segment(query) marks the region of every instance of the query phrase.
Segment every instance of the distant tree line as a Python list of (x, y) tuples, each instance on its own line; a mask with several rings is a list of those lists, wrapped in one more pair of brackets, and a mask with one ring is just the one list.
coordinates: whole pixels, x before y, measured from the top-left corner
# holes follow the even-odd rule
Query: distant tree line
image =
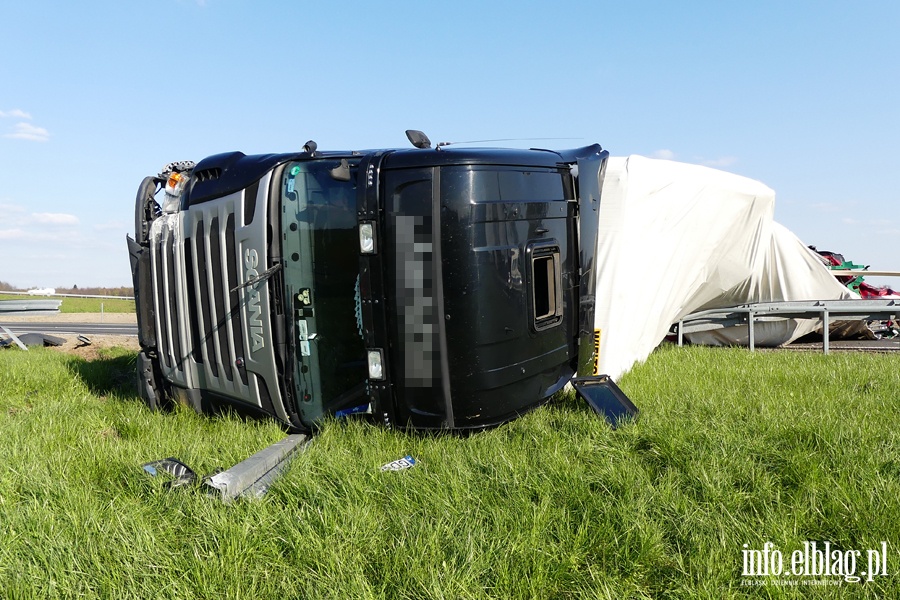
[(71, 288), (63, 288), (59, 287), (55, 288), (57, 294), (70, 294), (93, 295), (104, 295), (113, 296), (134, 297), (134, 287), (82, 287), (75, 285)]
[[(74, 285), (70, 288), (63, 288), (59, 287), (55, 288), (57, 294), (72, 294), (134, 297), (134, 287), (81, 287)], [(19, 289), (12, 285), (4, 281), (0, 281), (0, 292), (7, 291), (27, 291), (27, 289)]]

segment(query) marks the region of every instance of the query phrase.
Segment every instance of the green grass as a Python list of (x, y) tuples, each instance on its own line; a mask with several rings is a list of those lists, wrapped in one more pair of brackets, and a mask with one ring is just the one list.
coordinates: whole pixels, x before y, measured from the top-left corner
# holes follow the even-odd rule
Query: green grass
[[(275, 425), (227, 418), (207, 419), (182, 409), (172, 414), (150, 414), (131, 391), (132, 354), (114, 352), (90, 363), (46, 350), (0, 352), (0, 587), (5, 597), (216, 598), (561, 598), (900, 597), (900, 435), (900, 358), (892, 355), (749, 352), (745, 350), (663, 347), (619, 383), (642, 411), (640, 419), (613, 431), (577, 400), (564, 398), (497, 429), (467, 437), (410, 435), (353, 421), (329, 423), (264, 499), (223, 504), (196, 489), (168, 490), (140, 470), (142, 462), (174, 455), (204, 474), (233, 464), (283, 436)], [(778, 586), (777, 579), (741, 577), (743, 543), (760, 550), (768, 540), (787, 554), (813, 540), (865, 551), (889, 542), (889, 577), (838, 586)], [(409, 453), (420, 463), (407, 471), (382, 473), (379, 467)], [(757, 587), (741, 585), (749, 580), (771, 584)]]
[(66, 297), (62, 298), (41, 296), (37, 297), (9, 294), (0, 294), (0, 300), (54, 299), (62, 299), (62, 304), (59, 311), (62, 313), (135, 313), (135, 304), (134, 300), (124, 299), (111, 299)]
[(77, 298), (64, 298), (61, 307), (61, 313), (98, 313), (102, 312), (111, 313), (135, 313), (135, 300), (119, 299)]

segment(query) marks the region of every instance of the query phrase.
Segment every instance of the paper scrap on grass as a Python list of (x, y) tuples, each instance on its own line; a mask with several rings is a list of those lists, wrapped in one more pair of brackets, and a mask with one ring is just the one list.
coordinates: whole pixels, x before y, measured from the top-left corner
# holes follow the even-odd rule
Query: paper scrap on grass
[(410, 468), (416, 464), (416, 460), (412, 456), (408, 455), (402, 458), (386, 464), (381, 467), (381, 471), (397, 471)]

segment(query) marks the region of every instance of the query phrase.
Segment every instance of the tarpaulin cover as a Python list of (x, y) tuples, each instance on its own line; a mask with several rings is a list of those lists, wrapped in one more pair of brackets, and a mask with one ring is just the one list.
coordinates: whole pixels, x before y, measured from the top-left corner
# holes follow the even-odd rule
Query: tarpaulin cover
[[(760, 182), (707, 167), (637, 156), (609, 158), (601, 191), (598, 245), (595, 327), (601, 330), (599, 371), (617, 377), (645, 358), (663, 341), (672, 324), (692, 312), (755, 302), (852, 298), (856, 296), (837, 281), (823, 264), (794, 234), (773, 221), (775, 192)], [(816, 329), (816, 320), (791, 320), (785, 323), (759, 323), (754, 332), (759, 345), (786, 343)], [(694, 343), (732, 344), (747, 338), (745, 326), (692, 337)]]

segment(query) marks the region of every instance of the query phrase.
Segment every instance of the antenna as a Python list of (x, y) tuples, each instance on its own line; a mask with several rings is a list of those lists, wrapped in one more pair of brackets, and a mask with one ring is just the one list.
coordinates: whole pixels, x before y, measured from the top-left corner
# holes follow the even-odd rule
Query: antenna
[(547, 137), (545, 138), (507, 138), (489, 139), (462, 141), (440, 142), (436, 146), (439, 148), (451, 145), (462, 144), (489, 143), (495, 142), (518, 141), (526, 141), (575, 140), (579, 140), (584, 138), (570, 137)]

